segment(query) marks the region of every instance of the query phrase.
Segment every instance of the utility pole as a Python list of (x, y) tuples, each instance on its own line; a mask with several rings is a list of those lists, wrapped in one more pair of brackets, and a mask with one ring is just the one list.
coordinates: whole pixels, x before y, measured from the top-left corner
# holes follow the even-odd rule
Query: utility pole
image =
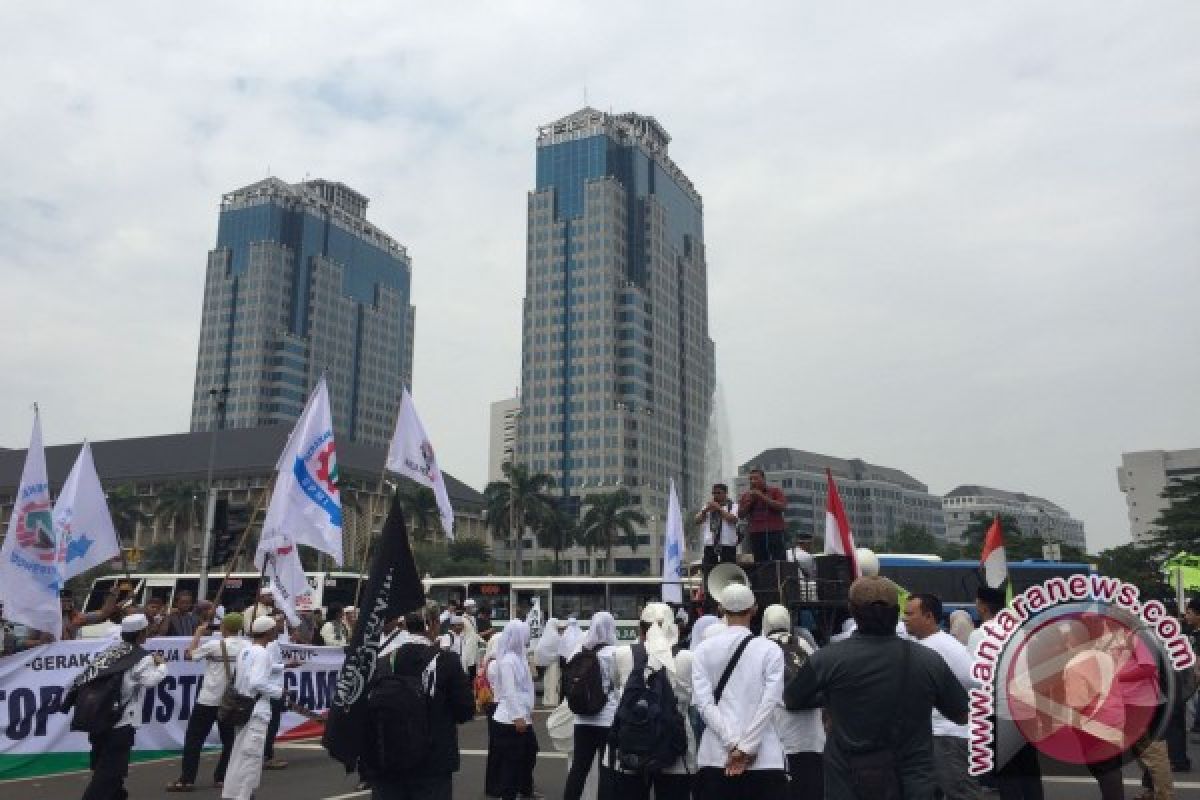
[(200, 573), (198, 587), (198, 598), (207, 598), (207, 588), (211, 542), (215, 517), (216, 493), (213, 483), (213, 478), (217, 437), (218, 432), (224, 425), (227, 400), (230, 391), (228, 386), (209, 389), (210, 405), (210, 437), (207, 469), (206, 490), (207, 497), (204, 528), (204, 534), (200, 557)]

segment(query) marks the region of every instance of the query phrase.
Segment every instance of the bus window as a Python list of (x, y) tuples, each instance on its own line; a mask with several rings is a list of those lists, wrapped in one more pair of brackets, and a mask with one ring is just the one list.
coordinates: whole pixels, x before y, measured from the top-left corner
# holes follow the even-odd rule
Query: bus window
[(616, 619), (639, 620), (642, 608), (649, 603), (661, 601), (661, 586), (653, 583), (635, 584), (610, 583), (608, 587), (609, 595), (609, 603), (608, 608)]
[(444, 584), (430, 586), (427, 596), (432, 600), (438, 604), (439, 608), (444, 609), (452, 602), (461, 607), (465, 595), (466, 587), (462, 585)]
[(510, 619), (511, 610), (509, 606), (510, 594), (510, 584), (506, 582), (494, 582), (490, 581), (485, 583), (469, 583), (467, 589), (467, 596), (476, 601), (478, 607), (482, 608), (486, 606), (491, 610), (491, 619), (495, 622), (503, 622)]
[(573, 616), (586, 623), (594, 613), (606, 609), (605, 584), (590, 582), (588, 583), (556, 583), (553, 588), (552, 615), (561, 620)]
[(104, 602), (116, 581), (116, 578), (101, 578), (95, 580), (84, 605), (84, 611), (99, 611), (102, 607)]

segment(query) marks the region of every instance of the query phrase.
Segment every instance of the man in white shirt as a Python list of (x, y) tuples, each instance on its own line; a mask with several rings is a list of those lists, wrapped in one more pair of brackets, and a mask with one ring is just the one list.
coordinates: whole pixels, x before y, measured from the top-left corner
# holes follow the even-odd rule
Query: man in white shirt
[(251, 718), (238, 732), (221, 797), (227, 800), (250, 800), (260, 782), (267, 731), (272, 715), (271, 700), (283, 697), (283, 664), (272, 659), (267, 647), (277, 637), (276, 620), (266, 616), (257, 618), (252, 624), (253, 643), (239, 654), (237, 672), (234, 682), (235, 690), (244, 696), (256, 698)]
[(136, 732), (142, 721), (141, 699), (144, 689), (156, 686), (166, 677), (167, 669), (161, 654), (147, 653), (143, 648), (149, 623), (145, 615), (136, 611), (125, 616), (121, 622), (120, 640), (101, 652), (73, 682), (64, 700), (63, 711), (68, 711), (74, 705), (76, 694), (87, 684), (97, 679), (121, 673), (120, 699), (123, 711), (118, 722), (108, 730), (89, 732), (91, 779), (83, 795), (83, 800), (105, 800), (126, 796), (124, 785)]
[(720, 601), (726, 612), (726, 630), (706, 640), (695, 650), (693, 668), (693, 702), (706, 724), (697, 753), (698, 767), (696, 797), (700, 800), (751, 798), (755, 800), (776, 800), (787, 796), (786, 757), (772, 718), (782, 699), (785, 661), (781, 650), (774, 642), (756, 636), (748, 629), (757, 609), (754, 593), (747, 587), (735, 583), (723, 591)]
[(718, 563), (736, 563), (738, 507), (729, 497), (727, 484), (717, 483), (712, 486), (712, 499), (695, 515), (694, 524), (703, 526), (703, 563), (706, 568), (710, 568)]
[[(931, 713), (936, 784), (946, 800), (979, 800), (982, 796), (982, 789), (976, 778), (968, 774), (968, 725), (951, 722), (934, 707)], [(941, 629), (942, 602), (935, 594), (919, 593), (909, 597), (904, 613), (904, 624), (910, 636), (926, 647), (938, 653), (964, 689), (968, 691), (976, 684), (971, 675), (972, 657), (966, 647), (953, 636)]]
[[(775, 727), (785, 751), (789, 778), (789, 799), (794, 800), (805, 800), (824, 797), (823, 766), (823, 754), (826, 736), (820, 709), (788, 711), (781, 703), (774, 713)], [(784, 605), (771, 605), (764, 610), (762, 620), (762, 637), (776, 643), (784, 654), (786, 675), (788, 661), (792, 660), (793, 668), (803, 664), (816, 650), (815, 646), (793, 632), (791, 615)]]
[(200, 643), (206, 632), (211, 609), (202, 613), (191, 642), (184, 654), (185, 659), (204, 663), (205, 673), (186, 727), (180, 779), (167, 786), (167, 791), (178, 792), (190, 791), (196, 780), (201, 752), (213, 724), (217, 724), (222, 747), (222, 751), (214, 772), (214, 783), (218, 788), (223, 784), (236, 733), (232, 726), (218, 721), (218, 709), (230, 677), (235, 673), (237, 657), (248, 642), (239, 636), (243, 623), (242, 615), (238, 613), (227, 614), (222, 621), (220, 634)]
[(438, 637), (438, 645), (440, 649), (453, 653), (461, 659), (463, 648), (464, 619), (458, 615), (450, 616), (448, 630), (443, 634)]

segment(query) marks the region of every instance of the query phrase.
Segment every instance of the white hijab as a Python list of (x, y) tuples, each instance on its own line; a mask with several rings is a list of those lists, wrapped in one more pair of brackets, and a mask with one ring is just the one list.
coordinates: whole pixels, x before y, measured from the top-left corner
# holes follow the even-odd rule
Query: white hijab
[(540, 667), (546, 667), (557, 658), (559, 651), (562, 637), (558, 630), (558, 619), (551, 617), (544, 629), (535, 649), (534, 658), (535, 664)]
[(589, 629), (583, 640), (581, 647), (592, 648), (605, 645), (615, 646), (617, 642), (615, 620), (612, 614), (606, 611), (598, 611), (592, 618)]
[(566, 658), (571, 657), (584, 639), (584, 634), (580, 627), (576, 617), (572, 616), (568, 618), (568, 627), (561, 635), (558, 651), (559, 657)]
[(675, 659), (672, 650), (673, 644), (678, 638), (678, 629), (674, 622), (673, 612), (665, 603), (658, 602), (648, 604), (641, 615), (641, 621), (651, 623), (645, 635), (645, 645), (648, 653), (652, 655), (672, 673), (676, 671)]
[(963, 644), (967, 645), (969, 638), (975, 627), (970, 615), (967, 611), (959, 609), (952, 612), (949, 618), (949, 625), (950, 633)]
[(499, 663), (509, 665), (512, 670), (519, 690), (532, 697), (534, 692), (534, 686), (526, 655), (529, 642), (529, 626), (521, 620), (512, 620), (504, 628), (501, 634), (502, 638), (497, 650), (496, 658)]

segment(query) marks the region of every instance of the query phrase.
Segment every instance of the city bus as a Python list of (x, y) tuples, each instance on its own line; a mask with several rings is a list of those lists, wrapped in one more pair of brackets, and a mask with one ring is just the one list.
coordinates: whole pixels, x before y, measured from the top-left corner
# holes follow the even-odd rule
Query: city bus
[[(198, 600), (199, 573), (132, 573), (127, 577), (121, 574), (104, 576), (94, 580), (83, 606), (84, 611), (99, 611), (114, 585), (128, 584), (132, 587), (129, 593), (136, 605), (143, 605), (152, 597), (159, 598), (169, 610), (179, 592), (188, 591)], [(351, 572), (305, 572), (311, 591), (296, 598), (297, 611), (325, 608), (334, 603), (344, 606), (354, 605), (361, 575)], [(260, 588), (261, 577), (259, 572), (232, 572), (220, 601), (226, 609), (241, 609), (254, 604)], [(223, 573), (210, 573), (208, 581), (209, 600), (221, 584)], [(104, 630), (106, 625), (85, 627), (83, 635), (100, 635), (91, 629)], [(366, 578), (361, 577), (364, 587)]]
[[(443, 606), (472, 599), (478, 604), (491, 609), (493, 624), (499, 629), (517, 613), (522, 614), (531, 608), (536, 597), (545, 621), (552, 617), (562, 620), (574, 616), (585, 629), (593, 614), (604, 609), (614, 614), (619, 640), (632, 641), (638, 637), (640, 614), (643, 606), (662, 599), (662, 577), (590, 576), (575, 577), (565, 576), (528, 577), (492, 576), (424, 578), (427, 597)], [(687, 600), (700, 585), (699, 575), (683, 577), (683, 597)]]
[[(878, 554), (881, 575), (887, 577), (911, 593), (924, 592), (938, 595), (942, 600), (946, 615), (959, 608), (968, 611), (975, 622), (979, 621), (975, 606), (976, 591), (983, 583), (983, 574), (979, 561), (969, 560), (942, 561), (938, 556), (922, 555), (900, 555)], [(1091, 575), (1095, 569), (1087, 563), (1058, 562), (1031, 559), (1008, 563), (1008, 571), (1014, 595), (1054, 577), (1066, 577), (1077, 574)]]

